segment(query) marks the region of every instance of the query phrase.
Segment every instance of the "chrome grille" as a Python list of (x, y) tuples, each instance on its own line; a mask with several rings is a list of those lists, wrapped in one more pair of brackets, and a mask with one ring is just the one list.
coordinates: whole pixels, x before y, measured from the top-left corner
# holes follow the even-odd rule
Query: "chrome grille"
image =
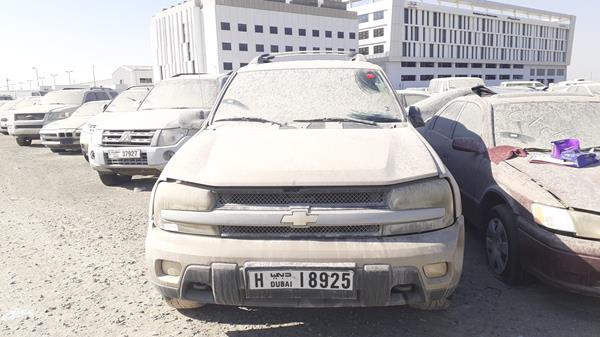
[(157, 130), (137, 130), (133, 131), (123, 130), (104, 130), (102, 138), (102, 144), (105, 146), (150, 146), (154, 136)]
[(14, 114), (14, 117), (15, 121), (19, 121), (38, 120), (44, 120), (46, 114), (44, 113), (32, 113), (30, 114)]
[(217, 204), (219, 207), (252, 206), (278, 206), (282, 207), (292, 205), (304, 205), (334, 207), (352, 206), (357, 207), (380, 207), (385, 206), (385, 191), (345, 191), (343, 192), (328, 192), (272, 193), (234, 193), (224, 192), (218, 193)]
[(122, 165), (126, 166), (129, 165), (148, 165), (147, 153), (143, 152), (141, 154), (141, 158), (137, 158), (117, 159), (109, 159), (107, 153), (104, 153), (104, 162), (108, 165)]
[(348, 237), (369, 237), (381, 235), (381, 225), (349, 225), (347, 226), (317, 226), (305, 228), (296, 228), (285, 226), (221, 226), (221, 235), (224, 237), (247, 237), (258, 236), (262, 238), (267, 237), (281, 237), (285, 238), (294, 237)]
[(17, 129), (40, 129), (44, 126), (42, 125), (14, 125), (14, 128)]

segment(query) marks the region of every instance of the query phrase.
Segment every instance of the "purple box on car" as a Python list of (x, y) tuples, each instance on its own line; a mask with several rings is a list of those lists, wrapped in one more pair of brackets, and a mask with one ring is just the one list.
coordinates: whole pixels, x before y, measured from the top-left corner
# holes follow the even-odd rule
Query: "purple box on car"
[(597, 163), (598, 161), (596, 154), (587, 152), (582, 152), (578, 151), (566, 151), (561, 154), (561, 159), (574, 163), (579, 168), (587, 166), (593, 164)]
[(563, 159), (561, 156), (563, 152), (571, 152), (580, 150), (580, 142), (578, 139), (571, 138), (567, 139), (559, 140), (551, 142), (553, 146), (552, 149), (552, 157), (556, 159)]

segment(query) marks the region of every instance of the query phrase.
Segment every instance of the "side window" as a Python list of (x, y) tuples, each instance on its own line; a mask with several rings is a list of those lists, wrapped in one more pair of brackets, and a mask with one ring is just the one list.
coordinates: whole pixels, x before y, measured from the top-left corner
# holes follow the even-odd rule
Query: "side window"
[(483, 131), (483, 112), (479, 106), (475, 104), (471, 103), (467, 103), (464, 107), (459, 117), (454, 131), (453, 138), (477, 138), (481, 139)]
[(433, 127), (433, 130), (446, 137), (451, 138), (457, 119), (462, 108), (465, 103), (459, 102), (455, 102), (447, 106), (438, 116)]
[(85, 103), (90, 102), (92, 101), (97, 101), (95, 93), (91, 92), (89, 92), (85, 94), (84, 104)]

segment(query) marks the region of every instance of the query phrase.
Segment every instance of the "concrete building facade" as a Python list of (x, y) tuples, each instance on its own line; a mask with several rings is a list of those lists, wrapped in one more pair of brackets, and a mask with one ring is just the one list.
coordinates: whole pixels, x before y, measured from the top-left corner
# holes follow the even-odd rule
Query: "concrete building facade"
[(548, 84), (566, 80), (567, 67), (570, 63), (576, 18), (570, 15), (482, 0), (422, 0), (416, 1), (394, 0), (362, 0), (349, 2), (350, 9), (357, 12), (359, 27), (359, 52), (366, 55), (370, 61), (382, 66), (396, 87), (400, 89), (408, 87), (425, 87), (432, 78), (457, 77), (479, 77), (484, 79), (488, 85), (497, 85), (501, 82), (515, 80), (536, 80)]
[(157, 81), (177, 74), (206, 72), (211, 73), (233, 71), (245, 65), (258, 55), (274, 52), (305, 51), (321, 50), (328, 51), (358, 52), (358, 43), (356, 13), (347, 10), (345, 2), (333, 0), (190, 0), (162, 11), (151, 19), (151, 35), (154, 64), (154, 74)]

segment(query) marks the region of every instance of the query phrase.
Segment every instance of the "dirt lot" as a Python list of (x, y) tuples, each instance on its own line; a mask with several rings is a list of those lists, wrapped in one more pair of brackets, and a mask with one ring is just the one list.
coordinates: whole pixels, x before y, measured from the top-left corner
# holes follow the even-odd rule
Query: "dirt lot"
[(320, 310), (232, 308), (210, 306), (197, 310), (178, 312), (163, 305), (157, 293), (146, 280), (144, 266), (144, 240), (147, 206), (152, 179), (139, 179), (122, 188), (106, 188), (79, 155), (57, 155), (38, 145), (30, 148), (18, 148), (12, 137), (0, 136), (0, 268), (0, 336), (331, 336), (600, 336), (600, 300), (565, 293), (539, 283), (517, 288), (508, 288), (490, 276), (486, 269), (482, 245), (469, 231), (464, 274), (449, 310), (441, 312), (422, 312), (406, 308), (348, 309)]

